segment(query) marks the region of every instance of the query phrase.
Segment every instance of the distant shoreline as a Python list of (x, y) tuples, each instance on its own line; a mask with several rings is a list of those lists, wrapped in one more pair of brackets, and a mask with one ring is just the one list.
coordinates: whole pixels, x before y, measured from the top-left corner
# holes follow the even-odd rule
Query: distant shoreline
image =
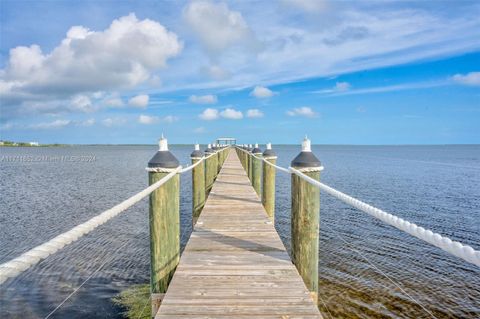
[[(65, 147), (88, 146), (157, 146), (157, 144), (58, 144), (60, 143), (47, 144), (31, 145), (23, 143), (18, 143), (18, 145), (14, 145), (10, 144), (6, 145), (0, 145), (0, 147), (27, 147), (31, 148), (42, 147)], [(392, 146), (399, 146), (397, 147), (406, 146), (469, 146), (480, 146), (480, 142), (479, 144), (312, 144), (312, 146), (367, 146), (371, 147)], [(178, 144), (169, 144), (172, 146), (191, 146), (196, 143), (186, 144), (180, 143)], [(297, 146), (300, 144), (272, 144), (278, 146)], [(200, 145), (206, 145), (209, 143), (200, 143)]]

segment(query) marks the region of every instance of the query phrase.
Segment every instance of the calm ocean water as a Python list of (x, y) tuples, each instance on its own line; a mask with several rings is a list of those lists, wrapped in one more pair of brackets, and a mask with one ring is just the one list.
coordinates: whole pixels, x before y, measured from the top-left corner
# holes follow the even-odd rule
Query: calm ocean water
[[(320, 256), (319, 273), (321, 308), (325, 318), (480, 318), (480, 269), (447, 254), (341, 203), (325, 194), (321, 195)], [(146, 164), (156, 150), (157, 146), (77, 146), (53, 148), (0, 148), (0, 262), (5, 262), (111, 207), (146, 187), (147, 181)], [(325, 167), (321, 180), (331, 186), (410, 221), (480, 249), (480, 145), (468, 146), (313, 146), (314, 150)], [(111, 298), (130, 285), (149, 282), (148, 200), (144, 200), (124, 213), (0, 287), (0, 318), (43, 318), (88, 277), (95, 273), (89, 281), (54, 314), (51, 318), (122, 318), (121, 309), (111, 302)], [(290, 241), (290, 177), (279, 172), (277, 179), (276, 227), (288, 249)], [(186, 242), (191, 231), (190, 174), (181, 178), (181, 208), (182, 242)], [(278, 163), (285, 167), (299, 151), (299, 146), (277, 146)], [(192, 146), (171, 146), (172, 151), (183, 164), (188, 164)], [(82, 157), (94, 157), (94, 161), (78, 161)]]

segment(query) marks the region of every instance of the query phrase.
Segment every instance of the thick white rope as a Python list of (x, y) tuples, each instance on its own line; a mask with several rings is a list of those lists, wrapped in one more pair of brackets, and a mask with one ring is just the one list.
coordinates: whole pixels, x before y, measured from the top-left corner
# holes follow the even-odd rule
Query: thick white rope
[(291, 167), (288, 167), (290, 171), (304, 180), (317, 187), (343, 202), (360, 210), (390, 225), (422, 240), (466, 261), (480, 267), (480, 251), (473, 249), (470, 245), (465, 245), (457, 241), (453, 241), (449, 238), (433, 232), (408, 221), (372, 206), (332, 188), (304, 174), (298, 170)]
[(204, 161), (207, 158), (204, 156), (200, 158), (200, 160), (195, 163), (190, 165), (186, 167), (181, 169), (180, 173), (182, 174), (191, 170)]
[(261, 160), (266, 163), (280, 171), (290, 174), (290, 171), (287, 169), (276, 165), (268, 161), (266, 158), (260, 157), (257, 156), (252, 153), (248, 152), (247, 151), (240, 148), (236, 148), (248, 154), (249, 155), (254, 157), (260, 160)]
[(181, 171), (181, 166), (179, 166), (161, 179), (147, 188), (119, 204), (103, 212), (87, 221), (56, 237), (43, 244), (36, 247), (11, 260), (0, 265), (0, 285), (9, 278), (15, 277), (38, 262), (61, 249), (65, 246), (77, 240), (84, 235), (90, 232), (140, 201), (164, 184), (174, 176)]

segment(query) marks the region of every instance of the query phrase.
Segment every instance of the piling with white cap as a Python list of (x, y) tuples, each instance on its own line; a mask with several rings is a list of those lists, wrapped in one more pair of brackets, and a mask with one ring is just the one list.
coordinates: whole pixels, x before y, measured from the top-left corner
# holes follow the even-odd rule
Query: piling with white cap
[(258, 195), (261, 196), (261, 184), (262, 180), (261, 175), (262, 177), (262, 166), (263, 162), (260, 158), (262, 157), (262, 152), (258, 144), (254, 144), (256, 145), (252, 151), (253, 156), (252, 157), (252, 185)]
[[(205, 198), (206, 194), (205, 189), (205, 163), (200, 163), (192, 169), (192, 221), (193, 225), (195, 225), (205, 204)], [(193, 165), (199, 161), (203, 160), (204, 154), (200, 149), (199, 143), (194, 145), (194, 150), (191, 154), (191, 161)]]
[[(263, 164), (262, 185), (262, 203), (270, 219), (274, 222), (275, 206), (275, 182), (276, 172), (274, 167), (268, 164)], [(264, 160), (275, 165), (277, 157), (274, 151), (272, 150), (271, 143), (267, 143), (266, 150), (262, 153)]]
[[(291, 231), (292, 237), (291, 242), (292, 256), (292, 260), (309, 290), (314, 301), (318, 303), (318, 276), (319, 242), (320, 199), (320, 192), (319, 188), (302, 179), (297, 174), (291, 174), (291, 191), (292, 195), (291, 206)], [(312, 178), (319, 181), (322, 167), (320, 162), (311, 150), (311, 142), (306, 136), (302, 143), (302, 151), (291, 161), (291, 166)]]
[[(179, 174), (177, 174), (150, 194), (149, 209), (150, 246), (151, 292), (152, 316), (154, 316), (158, 310), (161, 301), (171, 279), (180, 257), (180, 221), (179, 198), (180, 181)], [(162, 135), (159, 144), (159, 150), (148, 163), (149, 179), (149, 185), (152, 185), (179, 167), (179, 162), (175, 157), (168, 149), (168, 143), (166, 138)], [(167, 233), (165, 229), (169, 230)]]
[(210, 192), (217, 175), (218, 171), (218, 156), (214, 153), (217, 153), (212, 149), (212, 145), (208, 144), (207, 148), (205, 151), (206, 160), (205, 165), (205, 189), (206, 195), (207, 197)]

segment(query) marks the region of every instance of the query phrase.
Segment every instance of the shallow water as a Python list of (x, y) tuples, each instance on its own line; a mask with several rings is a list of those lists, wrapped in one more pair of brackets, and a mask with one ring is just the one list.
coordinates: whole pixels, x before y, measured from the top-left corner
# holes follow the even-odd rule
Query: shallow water
[[(321, 310), (325, 317), (366, 318), (480, 318), (480, 269), (447, 254), (341, 203), (328, 195), (321, 194), (320, 256), (319, 273)], [(77, 146), (53, 148), (0, 148), (0, 262), (4, 262), (96, 215), (143, 189), (147, 183), (146, 164), (156, 150), (156, 146)], [(325, 166), (321, 180), (331, 186), (410, 221), (480, 249), (480, 146), (314, 146), (313, 150)], [(120, 318), (122, 310), (111, 302), (111, 298), (130, 285), (149, 281), (148, 201), (144, 200), (129, 210), (0, 287), (0, 309), (2, 318), (44, 318), (90, 275), (90, 280), (60, 308), (50, 318)], [(279, 172), (277, 179), (276, 227), (288, 249), (290, 241), (290, 177)], [(182, 242), (187, 242), (191, 229), (190, 173), (181, 178), (181, 208)], [(277, 146), (278, 163), (285, 167), (298, 152), (298, 146)], [(193, 146), (171, 146), (172, 152), (186, 165)]]

